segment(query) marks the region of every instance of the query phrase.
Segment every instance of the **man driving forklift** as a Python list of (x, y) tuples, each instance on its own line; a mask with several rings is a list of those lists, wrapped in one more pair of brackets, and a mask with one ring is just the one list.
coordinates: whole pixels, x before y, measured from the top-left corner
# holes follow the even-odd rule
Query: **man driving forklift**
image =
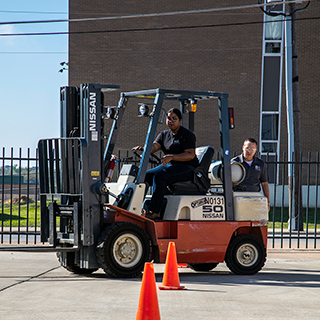
[[(174, 183), (192, 180), (195, 168), (199, 165), (199, 162), (195, 152), (196, 144), (196, 138), (193, 133), (181, 125), (182, 115), (179, 109), (175, 108), (171, 108), (167, 113), (166, 118), (166, 123), (169, 129), (161, 131), (153, 143), (151, 153), (154, 153), (159, 150), (163, 151), (165, 155), (161, 158), (161, 165), (147, 171), (146, 174), (145, 181), (148, 185), (153, 187), (153, 193), (146, 217), (153, 220), (158, 220), (161, 218), (160, 213), (164, 196), (168, 186)], [(143, 150), (143, 147), (137, 146), (134, 150)]]

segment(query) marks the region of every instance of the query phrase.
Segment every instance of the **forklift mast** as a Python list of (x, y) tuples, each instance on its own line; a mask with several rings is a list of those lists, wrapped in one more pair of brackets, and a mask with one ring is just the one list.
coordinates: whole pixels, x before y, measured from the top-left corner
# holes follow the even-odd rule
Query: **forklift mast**
[[(66, 247), (66, 251), (71, 249), (78, 250), (81, 245), (80, 256), (85, 268), (95, 267), (87, 264), (96, 260), (89, 257), (95, 253), (92, 247), (101, 231), (102, 224), (101, 213), (101, 196), (95, 192), (94, 185), (99, 181), (104, 180), (102, 153), (104, 140), (102, 136), (103, 130), (102, 120), (103, 108), (103, 92), (120, 89), (117, 85), (83, 84), (79, 87), (62, 87), (60, 93), (61, 117), (61, 138), (55, 139), (45, 139), (39, 141), (40, 190), (41, 210), (41, 241), (45, 242), (49, 241), (50, 245), (54, 247), (59, 244)], [(60, 217), (60, 231), (56, 232), (56, 217)]]

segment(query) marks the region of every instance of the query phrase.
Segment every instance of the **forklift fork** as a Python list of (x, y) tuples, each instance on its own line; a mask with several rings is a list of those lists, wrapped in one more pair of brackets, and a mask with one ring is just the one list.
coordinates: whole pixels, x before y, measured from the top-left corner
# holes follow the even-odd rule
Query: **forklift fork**
[[(53, 247), (60, 246), (72, 246), (74, 249), (80, 246), (81, 232), (80, 228), (81, 222), (80, 216), (81, 210), (81, 201), (83, 198), (81, 191), (81, 184), (83, 180), (83, 171), (81, 158), (83, 150), (82, 142), (79, 138), (68, 138), (63, 139), (57, 139), (41, 140), (39, 144), (39, 156), (41, 176), (40, 184), (41, 204), (41, 221), (42, 225), (41, 232), (41, 239), (44, 243), (48, 241)], [(60, 222), (57, 230), (57, 220)]]

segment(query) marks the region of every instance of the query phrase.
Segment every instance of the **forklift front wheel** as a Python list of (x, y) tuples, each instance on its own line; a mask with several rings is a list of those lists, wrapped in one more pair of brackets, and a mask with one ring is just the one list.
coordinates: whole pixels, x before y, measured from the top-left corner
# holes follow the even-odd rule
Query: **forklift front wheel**
[(150, 261), (151, 255), (151, 242), (149, 237), (145, 230), (136, 224), (127, 222), (122, 222), (118, 223), (115, 223), (105, 229), (99, 238), (96, 252), (99, 265), (109, 275), (113, 277), (123, 277), (121, 278), (135, 277), (141, 275), (145, 262)]
[(260, 271), (265, 264), (266, 256), (266, 249), (262, 240), (255, 236), (250, 234), (241, 234), (232, 239), (226, 252), (225, 261), (228, 267), (234, 274), (243, 275), (251, 275), (256, 273)]

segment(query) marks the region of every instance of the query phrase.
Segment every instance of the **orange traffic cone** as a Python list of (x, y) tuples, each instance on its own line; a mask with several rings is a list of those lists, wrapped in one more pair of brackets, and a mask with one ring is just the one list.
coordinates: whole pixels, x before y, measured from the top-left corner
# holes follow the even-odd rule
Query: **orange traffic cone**
[(178, 270), (176, 251), (174, 242), (169, 242), (168, 250), (167, 252), (165, 268), (162, 286), (158, 286), (160, 290), (182, 290), (186, 287), (180, 285)]
[(160, 320), (160, 312), (158, 303), (158, 299), (156, 286), (156, 282), (153, 263), (145, 263), (143, 276), (142, 281), (138, 308), (136, 318), (136, 320)]

